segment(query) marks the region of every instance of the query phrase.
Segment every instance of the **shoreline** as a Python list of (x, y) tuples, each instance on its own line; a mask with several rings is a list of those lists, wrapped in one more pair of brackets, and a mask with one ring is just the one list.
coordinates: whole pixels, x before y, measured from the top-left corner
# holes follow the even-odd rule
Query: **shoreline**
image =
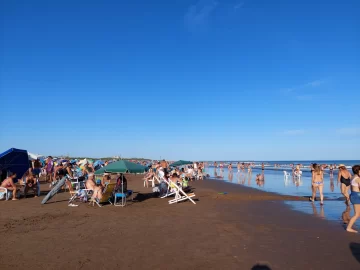
[[(17, 269), (21, 268), (36, 269), (46, 264), (51, 269), (97, 268), (120, 267), (124, 269), (168, 269), (172, 267), (179, 269), (250, 269), (257, 264), (267, 265), (272, 269), (340, 269), (344, 267), (348, 269), (358, 269), (360, 258), (360, 236), (346, 232), (332, 221), (323, 220), (291, 209), (283, 202), (289, 197), (221, 181), (208, 180), (191, 182), (197, 205), (187, 201), (172, 205), (168, 205), (168, 199), (153, 198), (151, 188), (143, 188), (142, 175), (128, 176), (128, 187), (137, 192), (139, 201), (131, 203), (124, 208), (107, 205), (101, 208), (82, 204), (77, 207), (67, 207), (68, 192), (59, 194), (57, 200), (44, 205), (40, 205), (42, 198), (29, 198), (16, 201), (0, 202), (3, 207), (0, 222), (3, 246), (16, 247), (12, 249), (4, 249), (0, 254), (3, 269)], [(318, 256), (319, 250), (328, 256)], [(219, 196), (218, 192), (230, 192)]]

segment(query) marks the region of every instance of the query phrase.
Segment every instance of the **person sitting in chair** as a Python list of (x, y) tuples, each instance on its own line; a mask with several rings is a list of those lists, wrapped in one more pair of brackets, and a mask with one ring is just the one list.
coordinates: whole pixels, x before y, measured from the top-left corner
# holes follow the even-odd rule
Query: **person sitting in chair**
[(36, 182), (36, 179), (33, 174), (28, 172), (26, 176), (25, 177), (25, 182), (24, 193), (25, 199), (27, 194), (27, 193), (29, 189), (33, 190), (35, 195), (35, 197), (39, 197), (37, 196), (38, 192), (38, 186)]
[(16, 193), (18, 190), (17, 186), (15, 185), (14, 181), (16, 178), (16, 173), (10, 173), (8, 177), (1, 183), (1, 187), (3, 187), (7, 189), (8, 191), (12, 191), (12, 200), (19, 200), (16, 197)]
[(102, 188), (101, 186), (97, 186), (95, 182), (95, 178), (94, 174), (89, 174), (88, 177), (88, 179), (85, 184), (87, 190), (88, 189), (93, 191), (92, 199), (97, 199), (101, 200), (102, 194)]

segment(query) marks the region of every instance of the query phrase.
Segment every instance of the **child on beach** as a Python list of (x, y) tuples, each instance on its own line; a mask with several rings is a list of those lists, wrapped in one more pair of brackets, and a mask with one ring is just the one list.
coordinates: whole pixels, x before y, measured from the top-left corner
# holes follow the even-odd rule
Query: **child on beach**
[(354, 176), (351, 182), (351, 191), (350, 200), (354, 207), (354, 215), (350, 220), (346, 229), (348, 232), (352, 232), (357, 233), (357, 231), (353, 229), (352, 228), (352, 227), (356, 221), (360, 216), (360, 165), (356, 165), (352, 167), (352, 170), (354, 174)]

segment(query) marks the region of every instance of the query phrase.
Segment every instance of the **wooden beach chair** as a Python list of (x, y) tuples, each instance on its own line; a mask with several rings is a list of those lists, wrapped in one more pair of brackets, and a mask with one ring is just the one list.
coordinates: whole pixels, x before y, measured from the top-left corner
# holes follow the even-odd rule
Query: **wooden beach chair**
[(108, 202), (111, 204), (112, 204), (111, 199), (112, 198), (114, 189), (116, 185), (116, 183), (108, 183), (105, 187), (102, 193), (102, 197), (101, 200), (96, 199), (92, 199), (90, 202), (90, 204), (92, 203), (93, 207), (95, 203), (100, 207), (102, 206), (100, 205)]

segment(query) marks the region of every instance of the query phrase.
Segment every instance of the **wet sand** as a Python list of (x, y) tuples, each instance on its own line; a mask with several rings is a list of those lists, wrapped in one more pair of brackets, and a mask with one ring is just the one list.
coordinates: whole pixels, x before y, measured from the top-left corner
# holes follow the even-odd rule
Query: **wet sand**
[[(111, 268), (132, 269), (250, 269), (257, 264), (267, 265), (272, 269), (360, 269), (360, 236), (348, 233), (337, 223), (324, 220), (292, 210), (281, 201), (290, 199), (302, 201), (306, 199), (268, 193), (238, 185), (211, 180), (192, 182), (197, 201), (196, 206), (188, 201), (172, 205), (168, 205), (168, 199), (152, 198), (151, 188), (144, 188), (140, 176), (128, 176), (128, 188), (138, 192), (136, 201), (123, 208), (107, 205), (102, 208), (81, 204), (77, 207), (67, 207), (68, 192), (57, 195), (57, 203), (53, 199), (46, 205), (40, 205), (42, 197), (22, 199), (18, 201), (0, 201), (0, 236), (2, 249), (0, 253), (1, 269), (37, 269), (41, 268), (54, 269), (107, 269)], [(228, 192), (225, 196), (218, 192)]]

